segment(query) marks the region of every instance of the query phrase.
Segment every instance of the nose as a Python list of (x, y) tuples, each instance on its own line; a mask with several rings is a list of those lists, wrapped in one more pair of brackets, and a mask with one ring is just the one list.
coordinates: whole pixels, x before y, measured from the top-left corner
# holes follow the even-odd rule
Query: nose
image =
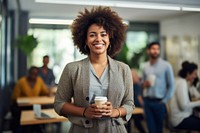
[(102, 40), (102, 38), (100, 34), (97, 34), (96, 38), (96, 42), (97, 40), (98, 42)]

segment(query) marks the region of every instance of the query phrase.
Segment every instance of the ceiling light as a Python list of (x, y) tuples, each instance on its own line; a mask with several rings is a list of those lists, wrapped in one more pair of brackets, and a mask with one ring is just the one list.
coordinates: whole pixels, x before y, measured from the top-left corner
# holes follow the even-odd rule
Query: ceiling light
[(149, 4), (135, 3), (131, 2), (127, 3), (129, 2), (123, 3), (125, 2), (119, 2), (121, 3), (117, 3), (116, 6), (117, 7), (131, 8), (135, 8), (148, 9), (152, 9), (167, 10), (178, 10), (176, 11), (180, 10), (180, 7), (176, 6), (166, 5), (162, 5), (156, 4), (158, 5), (153, 4)]
[(32, 24), (48, 24), (63, 25), (71, 25), (73, 21), (74, 20), (70, 20), (58, 19), (47, 19), (35, 18), (31, 18), (30, 20), (29, 18), (29, 23)]
[(58, 4), (65, 4), (80, 5), (93, 5), (108, 6), (114, 6), (113, 2), (107, 1), (98, 1), (84, 0), (85, 1), (81, 0), (35, 0), (35, 2), (42, 3)]
[(85, 5), (100, 6), (98, 5), (103, 6), (119, 7), (128, 8), (135, 8), (148, 9), (152, 9), (169, 10), (180, 10), (180, 8), (179, 6), (175, 6), (160, 4), (144, 3), (138, 2), (124, 1), (120, 1), (112, 0), (114, 1), (104, 0), (99, 1), (83, 0), (85, 1), (81, 0), (35, 0), (36, 2), (43, 3), (61, 4), (66, 4), (81, 5)]
[(199, 8), (189, 7), (182, 7), (182, 11), (200, 11), (200, 6)]

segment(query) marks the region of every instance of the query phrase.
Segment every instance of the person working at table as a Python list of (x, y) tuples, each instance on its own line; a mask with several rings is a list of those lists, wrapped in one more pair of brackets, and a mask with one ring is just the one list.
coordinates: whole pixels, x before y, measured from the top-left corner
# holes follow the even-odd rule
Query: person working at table
[[(17, 82), (14, 88), (12, 97), (13, 101), (13, 103), (11, 107), (11, 111), (14, 119), (13, 120), (13, 132), (20, 132), (20, 118), (21, 110), (16, 103), (17, 98), (20, 97), (35, 97), (45, 95), (49, 96), (49, 91), (46, 86), (44, 82), (38, 75), (38, 68), (35, 66), (31, 66), (28, 71), (28, 74), (25, 76), (20, 78)], [(42, 133), (43, 128), (39, 126), (35, 126), (32, 128), (29, 129), (33, 131), (32, 132), (36, 131), (38, 133)]]
[(195, 63), (191, 63), (187, 61), (182, 63), (182, 67), (179, 71), (177, 80), (176, 81), (176, 87), (175, 92), (172, 98), (169, 103), (170, 114), (169, 116), (172, 126), (177, 129), (193, 130), (200, 131), (200, 125), (199, 127), (200, 121), (200, 117), (193, 113), (193, 109), (197, 107), (200, 107), (200, 100), (196, 101), (192, 101), (191, 97), (189, 93), (189, 88), (190, 90), (188, 83), (192, 83), (197, 76), (198, 71), (198, 67)]
[(32, 97), (44, 95), (49, 95), (49, 91), (46, 86), (44, 82), (38, 75), (38, 68), (34, 66), (31, 66), (29, 70), (28, 71), (28, 75), (23, 77), (18, 80), (14, 88), (13, 95), (13, 97), (12, 97), (15, 102), (18, 97)]

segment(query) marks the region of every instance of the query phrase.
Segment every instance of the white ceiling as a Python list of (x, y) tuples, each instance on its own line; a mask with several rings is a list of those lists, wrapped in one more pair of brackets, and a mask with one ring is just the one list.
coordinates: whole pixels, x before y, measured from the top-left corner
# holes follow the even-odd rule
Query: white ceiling
[[(77, 16), (79, 11), (82, 11), (85, 7), (90, 8), (91, 6), (82, 5), (62, 4), (54, 4), (40, 3), (36, 3), (35, 0), (8, 0), (9, 9), (14, 10), (16, 10), (17, 6), (17, 1), (19, 1), (19, 3), (21, 10), (24, 10), (29, 11), (29, 17), (32, 18), (49, 18), (68, 19), (73, 19)], [(193, 13), (197, 13), (198, 12), (178, 11), (163, 10), (151, 9), (126, 8), (118, 7), (112, 7), (122, 18), (126, 20), (137, 21), (160, 21), (167, 18), (176, 17), (181, 15), (185, 15)], [(139, 2), (143, 4), (161, 5), (180, 6), (184, 6), (195, 7), (200, 8), (200, 0), (121, 0), (122, 3), (122, 1), (133, 2)], [(98, 2), (102, 0), (97, 0)], [(54, 1), (58, 1), (60, 0), (56, 0)], [(116, 2), (120, 2), (119, 0)]]

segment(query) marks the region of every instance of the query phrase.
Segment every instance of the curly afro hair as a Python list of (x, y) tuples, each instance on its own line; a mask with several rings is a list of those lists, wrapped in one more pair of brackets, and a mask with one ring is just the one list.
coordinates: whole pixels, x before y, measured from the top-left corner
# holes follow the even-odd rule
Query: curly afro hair
[(123, 23), (122, 18), (118, 16), (118, 14), (114, 11), (112, 11), (110, 7), (105, 7), (100, 6), (96, 7), (93, 7), (89, 12), (89, 10), (85, 8), (84, 12), (79, 12), (79, 14), (75, 20), (73, 22), (71, 26), (72, 36), (73, 42), (74, 40), (74, 45), (78, 47), (81, 53), (87, 55), (90, 53), (89, 50), (85, 45), (87, 35), (87, 31), (89, 27), (93, 24), (96, 24), (103, 27), (109, 35), (110, 37), (110, 46), (107, 51), (107, 54), (112, 57), (118, 53), (121, 49), (124, 43), (125, 38), (125, 34), (127, 27), (127, 25)]

